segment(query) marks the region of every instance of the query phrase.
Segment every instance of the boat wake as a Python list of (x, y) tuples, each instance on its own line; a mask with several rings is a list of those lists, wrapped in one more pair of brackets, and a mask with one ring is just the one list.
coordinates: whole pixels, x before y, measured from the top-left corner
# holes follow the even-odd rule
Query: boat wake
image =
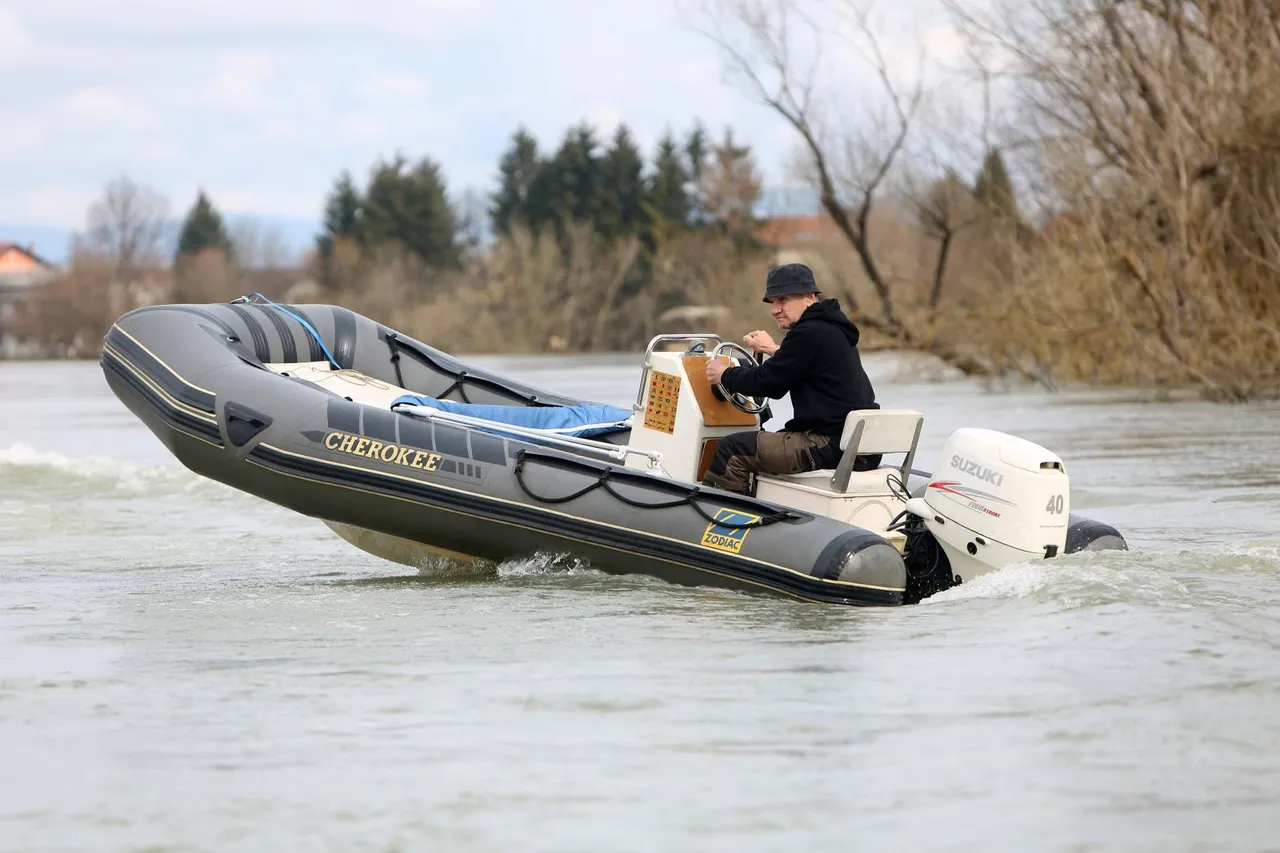
[(586, 562), (567, 554), (542, 552), (523, 558), (508, 560), (498, 564), (482, 560), (470, 560), (439, 556), (426, 556), (415, 561), (419, 578), (435, 580), (449, 580), (473, 578), (483, 578), (511, 581), (544, 578), (578, 577), (608, 579), (609, 574), (593, 568)]
[[(1260, 596), (1273, 598), (1280, 594), (1280, 540), (1243, 543), (1239, 545), (1135, 551), (1084, 552), (1045, 562), (1023, 563), (997, 570), (923, 600), (921, 607), (984, 601), (1039, 605), (1053, 612), (1059, 612), (1122, 605), (1185, 611), (1208, 606), (1230, 609), (1257, 606)], [(419, 576), (425, 579), (451, 580), (471, 578), (515, 582), (568, 579), (594, 581), (613, 586), (659, 583), (656, 579), (608, 574), (569, 554), (543, 553), (499, 564), (433, 558), (418, 565)], [(1238, 593), (1223, 593), (1223, 580), (1244, 573), (1263, 578), (1265, 582), (1232, 584)]]
[(552, 576), (563, 577), (591, 577), (608, 578), (607, 574), (591, 567), (588, 562), (568, 554), (543, 552), (527, 558), (507, 561), (498, 567), (498, 576), (504, 580)]
[[(1052, 562), (1021, 563), (996, 570), (926, 599), (922, 605), (937, 605), (976, 599), (1014, 599), (1041, 603), (1060, 611), (1124, 604), (1164, 609), (1187, 610), (1209, 605), (1228, 608), (1256, 606), (1261, 598), (1271, 599), (1280, 589), (1280, 541), (1259, 541), (1228, 545), (1135, 551), (1086, 552), (1059, 557)], [(1223, 580), (1230, 576), (1243, 574), (1255, 576), (1225, 590)]]
[(152, 466), (138, 465), (100, 456), (72, 457), (56, 452), (41, 450), (25, 443), (17, 443), (0, 450), (0, 485), (7, 491), (39, 488), (47, 493), (49, 489), (74, 491), (78, 495), (101, 493), (132, 496), (152, 496), (177, 493), (234, 494), (232, 490), (215, 481), (203, 478), (180, 466)]

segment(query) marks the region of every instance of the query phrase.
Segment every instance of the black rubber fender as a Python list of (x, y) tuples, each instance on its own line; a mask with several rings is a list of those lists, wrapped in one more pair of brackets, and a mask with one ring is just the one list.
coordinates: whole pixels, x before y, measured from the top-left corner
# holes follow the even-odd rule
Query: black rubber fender
[(1066, 538), (1065, 553), (1076, 553), (1084, 551), (1119, 550), (1128, 550), (1127, 544), (1122, 535), (1111, 525), (1072, 513), (1069, 517), (1069, 525)]

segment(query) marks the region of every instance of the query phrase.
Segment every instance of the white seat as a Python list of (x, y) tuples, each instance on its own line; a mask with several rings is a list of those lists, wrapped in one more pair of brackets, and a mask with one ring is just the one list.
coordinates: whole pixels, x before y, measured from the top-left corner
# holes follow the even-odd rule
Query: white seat
[[(887, 476), (900, 474), (897, 466), (881, 466), (873, 469), (852, 472), (844, 489), (840, 494), (883, 493), (887, 488)], [(835, 474), (835, 469), (818, 469), (816, 470), (785, 475), (763, 475), (778, 480), (786, 481), (808, 489), (815, 489), (833, 493), (831, 482)]]
[(815, 470), (781, 475), (770, 474), (769, 476), (798, 480), (811, 480), (830, 479), (834, 469), (813, 469)]
[(857, 453), (862, 455), (907, 452), (914, 450), (924, 418), (920, 412), (912, 410), (880, 410), (853, 410), (847, 415), (839, 446), (842, 451), (846, 450), (861, 426), (860, 435), (857, 445)]
[(821, 487), (819, 481), (826, 480), (828, 490), (843, 494), (848, 488), (856, 456), (865, 455), (904, 453), (905, 457), (902, 466), (898, 470), (904, 486), (910, 473), (923, 423), (923, 415), (918, 411), (902, 409), (898, 410), (872, 409), (850, 411), (846, 418), (839, 445), (843, 455), (836, 469), (824, 469), (785, 475), (761, 475), (780, 480), (796, 481), (810, 487)]

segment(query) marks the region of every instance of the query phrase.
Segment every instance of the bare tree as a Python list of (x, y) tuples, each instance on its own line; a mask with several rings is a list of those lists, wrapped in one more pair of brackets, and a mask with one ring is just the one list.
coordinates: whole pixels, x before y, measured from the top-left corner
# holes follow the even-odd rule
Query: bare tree
[(971, 190), (955, 172), (947, 169), (941, 178), (924, 178), (910, 173), (904, 180), (904, 194), (915, 214), (923, 234), (937, 243), (929, 286), (929, 306), (933, 311), (938, 308), (952, 248), (957, 237), (980, 220), (980, 212)]
[[(898, 314), (891, 289), (876, 260), (869, 241), (868, 226), (877, 195), (905, 145), (914, 116), (923, 95), (922, 74), (911, 87), (900, 88), (892, 78), (887, 61), (872, 30), (868, 11), (849, 4), (845, 7), (858, 38), (851, 46), (871, 65), (889, 103), (889, 133), (878, 139), (875, 134), (833, 136), (816, 111), (815, 92), (822, 51), (822, 28), (791, 0), (708, 0), (702, 9), (710, 25), (695, 28), (721, 48), (732, 72), (742, 80), (752, 97), (778, 114), (797, 132), (804, 147), (809, 175), (824, 209), (856, 252), (880, 300), (880, 316), (867, 315), (853, 299), (849, 307), (866, 323), (910, 342), (913, 335)], [(810, 44), (806, 51), (796, 48), (797, 27), (808, 33)], [(800, 55), (810, 53), (807, 63)]]
[(242, 216), (235, 219), (230, 226), (228, 235), (236, 264), (243, 269), (279, 268), (295, 260), (291, 255), (280, 230), (250, 216)]
[(491, 238), (489, 216), (489, 201), (482, 191), (474, 187), (467, 187), (459, 195), (455, 203), (458, 219), (457, 231), (460, 245), (465, 253), (477, 253)]
[[(897, 192), (914, 216), (917, 226), (934, 252), (928, 279), (928, 306), (936, 318), (957, 238), (985, 220), (984, 211), (978, 197), (976, 181), (972, 186), (960, 176), (957, 164), (978, 162), (992, 144), (991, 81), (985, 64), (969, 48), (970, 62), (977, 67), (981, 106), (976, 115), (959, 88), (943, 97), (932, 99), (921, 113), (910, 159), (902, 169)], [(952, 69), (948, 76), (955, 80), (962, 80), (967, 69)]]
[(1105, 346), (1063, 353), (1087, 370), (1119, 378), (1158, 377), (1160, 381), (1196, 383), (1218, 398), (1237, 399), (1280, 392), (1280, 306), (1274, 296), (1280, 265), (1280, 115), (1274, 95), (1280, 88), (1280, 6), (1265, 0), (1174, 3), (1161, 0), (1036, 0), (1000, 4), (989, 14), (977, 14), (953, 4), (955, 16), (969, 33), (1008, 55), (1023, 109), (1025, 135), (1039, 145), (1040, 180), (1081, 222), (1082, 243), (1096, 258), (1067, 259), (1073, 272), (1070, 292), (1043, 267), (1036, 273), (1046, 277), (1034, 299), (1053, 314), (1073, 292), (1086, 294), (1075, 308), (1132, 345), (1129, 360), (1104, 364)]
[[(796, 131), (802, 148), (802, 169), (823, 208), (855, 253), (879, 302), (878, 313), (865, 311), (851, 288), (845, 291), (849, 310), (861, 323), (911, 347), (923, 350), (968, 373), (988, 373), (997, 368), (994, 361), (975, 351), (978, 336), (958, 334), (938, 335), (929, 306), (914, 304), (905, 314), (899, 304), (901, 277), (889, 274), (870, 237), (874, 208), (885, 199), (889, 178), (908, 155), (908, 143), (925, 95), (925, 51), (920, 49), (916, 72), (908, 82), (897, 81), (871, 22), (871, 9), (853, 0), (832, 0), (831, 10), (840, 17), (848, 33), (841, 43), (854, 52), (873, 73), (883, 96), (884, 108), (867, 114), (860, 126), (837, 128), (832, 118), (840, 109), (819, 107), (818, 82), (825, 36), (834, 31), (800, 9), (796, 0), (703, 0), (702, 17), (707, 23), (693, 27), (721, 48), (729, 69), (755, 100), (772, 110)], [(950, 252), (942, 252), (932, 272), (936, 290), (945, 275)], [(961, 224), (948, 219), (951, 236)]]
[(157, 261), (161, 255), (162, 245), (171, 226), (169, 219), (169, 203), (164, 196), (126, 176), (120, 176), (107, 184), (102, 197), (91, 205), (88, 214), (86, 247), (111, 259), (117, 277), (126, 278), (133, 276), (142, 268)]

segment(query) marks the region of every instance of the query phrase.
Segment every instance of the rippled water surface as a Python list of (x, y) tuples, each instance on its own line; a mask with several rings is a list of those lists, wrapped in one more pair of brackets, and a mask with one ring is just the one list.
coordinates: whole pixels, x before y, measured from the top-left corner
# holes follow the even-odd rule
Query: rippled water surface
[[(1120, 527), (1132, 551), (1067, 557), (1002, 570), (910, 609), (853, 610), (606, 575), (544, 558), (486, 569), (444, 564), (420, 573), (355, 551), (320, 523), (187, 473), (109, 392), (94, 363), (0, 364), (0, 850), (991, 850), (1280, 850), (1280, 407), (1147, 402), (1140, 394), (994, 389), (970, 381), (915, 379), (896, 357), (867, 359), (883, 404), (927, 413), (918, 467), (930, 468), (946, 436), (960, 425), (999, 428), (1047, 445), (1067, 459), (1074, 509)], [(558, 390), (625, 407), (636, 393), (638, 356), (475, 360)]]

